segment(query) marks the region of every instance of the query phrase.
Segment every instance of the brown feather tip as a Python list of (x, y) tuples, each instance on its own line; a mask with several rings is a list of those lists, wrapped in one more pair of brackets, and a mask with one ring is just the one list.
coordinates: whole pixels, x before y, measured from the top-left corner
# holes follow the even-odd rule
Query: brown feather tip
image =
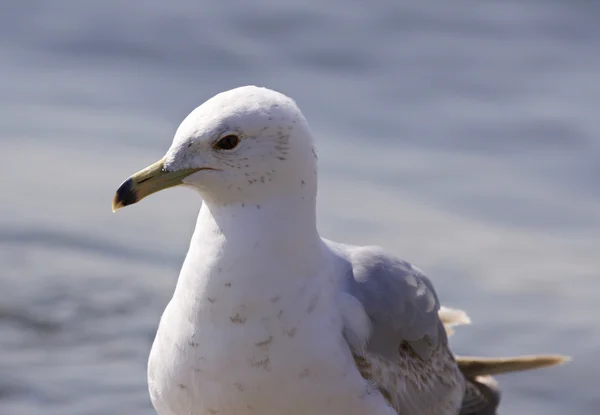
[(559, 365), (569, 362), (571, 358), (567, 356), (559, 355), (532, 355), (528, 356), (522, 356), (502, 358), (469, 357), (461, 356), (457, 356), (456, 359), (458, 365), (463, 374), (468, 378), (473, 378), (477, 376), (494, 375), (506, 373), (530, 370)]

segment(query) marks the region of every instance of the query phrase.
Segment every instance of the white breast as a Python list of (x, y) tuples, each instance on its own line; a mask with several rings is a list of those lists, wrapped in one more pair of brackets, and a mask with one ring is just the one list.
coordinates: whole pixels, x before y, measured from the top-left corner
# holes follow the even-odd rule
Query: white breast
[[(186, 293), (179, 289), (165, 310), (150, 356), (148, 377), (152, 402), (160, 415), (232, 415), (255, 414), (268, 415), (320, 413), (369, 414), (388, 413), (389, 409), (377, 391), (372, 390), (357, 371), (347, 346), (341, 335), (341, 319), (332, 299), (333, 287), (321, 283), (328, 280), (324, 277), (306, 280), (301, 284), (278, 291), (276, 284), (264, 286), (249, 295), (252, 288), (239, 279), (230, 282), (220, 279), (218, 288), (208, 284), (203, 297), (179, 294)], [(243, 297), (253, 301), (240, 301)]]
[(365, 415), (393, 414), (383, 398), (360, 376), (342, 333), (342, 319), (335, 300), (339, 292), (339, 273), (334, 272), (335, 258), (319, 237), (313, 221), (289, 218), (302, 218), (295, 203), (263, 203), (261, 209), (230, 208), (220, 216), (203, 205), (189, 251), (180, 274), (175, 292), (162, 317), (150, 356), (148, 377), (151, 399), (159, 415), (241, 415), (326, 414)]

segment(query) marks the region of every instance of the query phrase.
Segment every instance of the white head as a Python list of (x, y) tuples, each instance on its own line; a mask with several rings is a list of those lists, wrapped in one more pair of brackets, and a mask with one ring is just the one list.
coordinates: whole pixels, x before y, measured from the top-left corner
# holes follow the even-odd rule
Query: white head
[(163, 159), (126, 180), (118, 190), (113, 201), (113, 210), (131, 204), (154, 192), (180, 184), (186, 184), (198, 189), (206, 202), (222, 205), (258, 202), (289, 192), (300, 191), (310, 193), (311, 198), (316, 196), (317, 169), (316, 154), (311, 131), (305, 118), (293, 100), (283, 94), (264, 88), (245, 86), (218, 94), (197, 108), (181, 123), (175, 135), (173, 143)]

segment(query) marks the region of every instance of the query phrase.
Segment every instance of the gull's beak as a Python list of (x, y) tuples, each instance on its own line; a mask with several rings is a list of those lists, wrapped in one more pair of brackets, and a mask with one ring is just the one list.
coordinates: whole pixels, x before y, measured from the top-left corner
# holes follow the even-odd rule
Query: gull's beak
[(189, 168), (171, 172), (164, 169), (164, 158), (157, 162), (138, 172), (122, 183), (116, 192), (112, 202), (112, 206), (113, 212), (121, 208), (138, 202), (145, 197), (158, 191), (182, 184), (182, 179), (204, 168)]

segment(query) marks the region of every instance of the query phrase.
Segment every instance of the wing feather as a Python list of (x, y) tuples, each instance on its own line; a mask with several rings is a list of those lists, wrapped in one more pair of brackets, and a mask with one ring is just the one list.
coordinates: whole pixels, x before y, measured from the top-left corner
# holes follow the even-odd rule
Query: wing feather
[(401, 415), (495, 415), (500, 399), (500, 390), (492, 374), (534, 369), (565, 363), (569, 358), (553, 355), (524, 356), (507, 358), (455, 357), (448, 347), (448, 335), (453, 334), (453, 326), (470, 323), (469, 317), (462, 311), (441, 306), (432, 284), (422, 272), (412, 265), (389, 254), (379, 247), (353, 247), (325, 241), (338, 257), (344, 280), (339, 302), (344, 324), (344, 336), (353, 354), (356, 365), (363, 377), (373, 383), (392, 407)]
[[(458, 413), (464, 396), (465, 381), (448, 346), (448, 341), (444, 325), (439, 316), (440, 304), (432, 284), (422, 272), (412, 265), (389, 254), (379, 247), (351, 247), (330, 243), (330, 247), (340, 255), (340, 266), (344, 267), (345, 291), (340, 297), (340, 305), (345, 323), (344, 334), (353, 353), (356, 364), (363, 377), (374, 384), (393, 408), (400, 414), (423, 415), (454, 415)], [(359, 315), (365, 315), (370, 323), (370, 330), (358, 330), (365, 325), (351, 322), (360, 320)], [(361, 338), (361, 333), (368, 333), (368, 338)], [(358, 301), (348, 301), (347, 295)]]

